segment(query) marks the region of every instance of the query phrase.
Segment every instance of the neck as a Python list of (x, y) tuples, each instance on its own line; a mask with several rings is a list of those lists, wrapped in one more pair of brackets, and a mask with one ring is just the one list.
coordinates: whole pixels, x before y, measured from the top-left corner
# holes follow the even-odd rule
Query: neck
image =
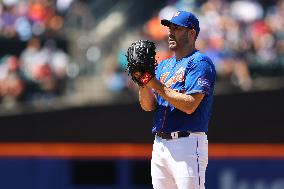
[(176, 59), (177, 60), (179, 60), (185, 57), (190, 54), (197, 49), (195, 47), (193, 44), (193, 46), (189, 46), (181, 49), (179, 49), (175, 51)]

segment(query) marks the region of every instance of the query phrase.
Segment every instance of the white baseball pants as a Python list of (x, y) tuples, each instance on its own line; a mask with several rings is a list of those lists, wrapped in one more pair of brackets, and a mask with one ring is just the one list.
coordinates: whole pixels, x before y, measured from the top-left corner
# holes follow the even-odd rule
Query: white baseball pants
[(205, 173), (208, 162), (208, 144), (207, 135), (204, 133), (191, 133), (190, 136), (176, 139), (166, 140), (156, 136), (154, 141), (152, 155), (151, 166), (151, 170), (152, 182), (154, 189), (205, 189)]

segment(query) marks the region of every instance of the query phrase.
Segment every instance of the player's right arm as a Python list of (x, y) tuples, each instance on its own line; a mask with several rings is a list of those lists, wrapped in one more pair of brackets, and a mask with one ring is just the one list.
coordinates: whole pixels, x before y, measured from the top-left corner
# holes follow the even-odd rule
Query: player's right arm
[(144, 111), (153, 111), (156, 107), (156, 97), (152, 89), (146, 86), (142, 87), (139, 87), (139, 101), (141, 106)]

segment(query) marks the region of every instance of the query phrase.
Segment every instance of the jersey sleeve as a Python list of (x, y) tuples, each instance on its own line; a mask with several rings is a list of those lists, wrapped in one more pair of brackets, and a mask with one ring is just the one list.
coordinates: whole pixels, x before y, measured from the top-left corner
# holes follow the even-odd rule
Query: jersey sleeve
[(208, 95), (213, 93), (214, 85), (215, 85), (216, 73), (214, 66), (214, 65), (206, 60), (202, 60), (198, 62), (195, 65), (190, 68), (189, 69), (185, 79), (185, 82), (186, 94), (190, 94), (199, 93), (203, 94)]

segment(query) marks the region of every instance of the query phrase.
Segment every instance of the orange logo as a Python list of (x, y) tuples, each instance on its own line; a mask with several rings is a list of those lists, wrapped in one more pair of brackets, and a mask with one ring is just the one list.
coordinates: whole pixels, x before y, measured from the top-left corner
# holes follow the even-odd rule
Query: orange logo
[[(180, 82), (184, 81), (185, 77), (184, 78), (185, 74), (185, 68), (181, 67), (166, 83), (164, 83), (166, 87), (170, 88), (172, 85), (178, 83), (176, 82)], [(166, 72), (164, 76), (164, 73), (160, 78), (160, 80), (162, 83), (165, 82), (166, 77), (170, 74), (167, 74), (170, 72)]]
[(170, 73), (171, 72), (165, 72), (167, 73), (163, 73), (160, 77), (160, 80), (162, 84), (165, 84), (165, 81), (168, 76)]

